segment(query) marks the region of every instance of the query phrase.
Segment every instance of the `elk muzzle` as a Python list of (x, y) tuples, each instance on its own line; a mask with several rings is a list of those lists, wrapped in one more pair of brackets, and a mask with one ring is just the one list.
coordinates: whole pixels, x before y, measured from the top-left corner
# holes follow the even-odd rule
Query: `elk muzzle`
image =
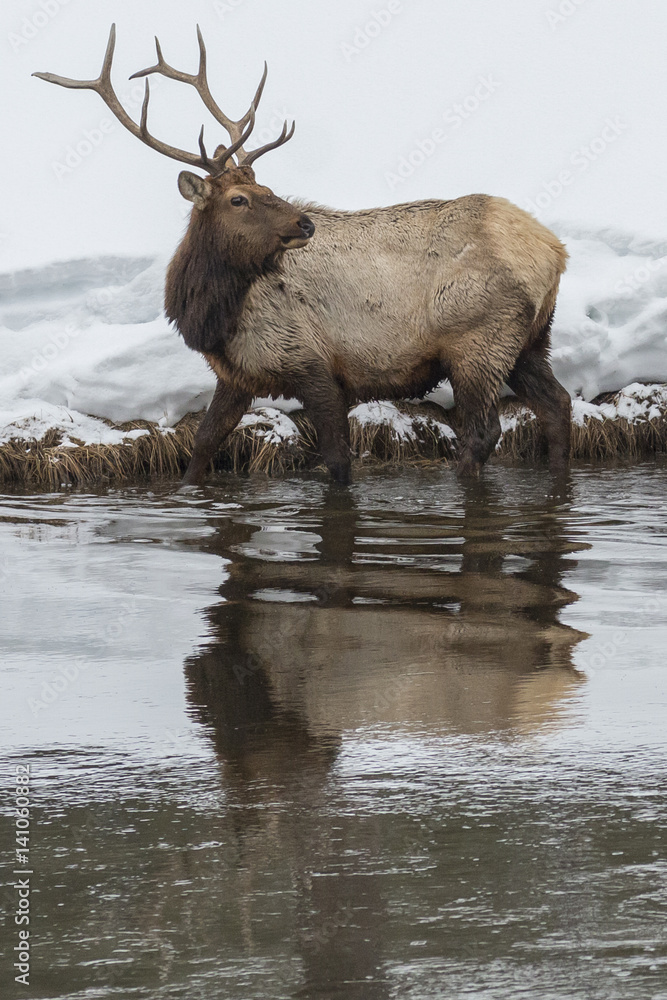
[(311, 219), (307, 215), (302, 214), (297, 221), (295, 225), (295, 231), (280, 238), (285, 249), (293, 249), (302, 247), (306, 245), (314, 234), (315, 226)]

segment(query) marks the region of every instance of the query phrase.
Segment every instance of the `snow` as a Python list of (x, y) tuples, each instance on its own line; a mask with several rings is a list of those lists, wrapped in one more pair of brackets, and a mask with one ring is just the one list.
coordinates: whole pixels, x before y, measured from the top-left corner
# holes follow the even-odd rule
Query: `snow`
[(404, 442), (418, 440), (418, 432), (420, 427), (430, 423), (436, 425), (441, 436), (453, 440), (456, 436), (451, 427), (443, 421), (438, 421), (421, 414), (409, 414), (402, 412), (391, 402), (382, 401), (359, 404), (350, 410), (349, 417), (362, 426), (385, 424), (391, 425), (393, 432), (397, 439)]
[(91, 445), (95, 444), (114, 445), (130, 442), (149, 433), (147, 429), (135, 429), (131, 431), (121, 431), (110, 427), (104, 421), (65, 407), (45, 404), (38, 400), (26, 400), (24, 404), (15, 411), (0, 411), (0, 445), (7, 443), (11, 439), (34, 441), (41, 440), (50, 429), (56, 429), (63, 434), (59, 444), (64, 447), (75, 447), (79, 444)]
[(554, 325), (552, 360), (555, 374), (572, 394), (590, 400), (602, 392), (617, 390), (634, 381), (667, 381), (667, 243), (647, 240), (607, 230), (598, 233), (561, 230), (559, 234), (566, 244), (571, 257), (563, 278)]
[(254, 427), (254, 436), (276, 445), (287, 443), (296, 443), (299, 437), (298, 428), (286, 413), (275, 407), (257, 406), (253, 411), (244, 415), (240, 423), (240, 427)]
[(395, 434), (401, 440), (411, 440), (414, 434), (413, 423), (408, 416), (399, 412), (395, 405), (389, 402), (373, 402), (357, 405), (351, 410), (349, 415), (351, 419), (356, 419), (359, 424), (363, 426), (384, 423), (391, 424)]
[(633, 423), (657, 419), (667, 413), (667, 386), (662, 384), (650, 385), (634, 382), (618, 392), (610, 402), (594, 406), (581, 400), (575, 400), (573, 406), (573, 420), (579, 424), (583, 424), (587, 416), (599, 419), (623, 419)]
[[(99, 70), (111, 20), (119, 26), (113, 79), (136, 119), (140, 102), (127, 79), (131, 72), (153, 62), (152, 35), (159, 33), (167, 60), (187, 70), (196, 64), (195, 22), (199, 21), (208, 44), (211, 87), (232, 116), (244, 112), (266, 57), (271, 71), (255, 128), (260, 142), (275, 137), (284, 117), (298, 119), (293, 142), (258, 162), (258, 178), (278, 191), (348, 209), (428, 197), (450, 198), (479, 190), (508, 197), (554, 228), (571, 253), (553, 328), (553, 365), (557, 376), (575, 398), (575, 415), (646, 417), (664, 402), (655, 388), (648, 397), (632, 383), (667, 383), (667, 201), (663, 196), (667, 157), (662, 108), (667, 74), (662, 42), (667, 24), (667, 8), (658, 0), (644, 0), (639, 10), (620, 0), (565, 2), (554, 0), (412, 4), (386, 1), (345, 0), (313, 10), (310, 0), (206, 2), (99, 0), (95, 5), (56, 0), (40, 7), (29, 0), (8, 0), (0, 11), (7, 55), (0, 62), (0, 81), (13, 99), (2, 108), (8, 154), (0, 162), (0, 180), (6, 193), (0, 217), (0, 438), (37, 436), (50, 426), (62, 429), (66, 441), (116, 442), (121, 434), (104, 422), (148, 418), (168, 430), (188, 411), (202, 409), (211, 399), (214, 379), (202, 357), (187, 350), (161, 313), (165, 265), (181, 236), (189, 207), (176, 192), (177, 164), (149, 150), (121, 129), (96, 95), (59, 89), (29, 76), (36, 69), (92, 78)], [(193, 89), (156, 77), (150, 112), (152, 133), (193, 150), (204, 111)], [(287, 415), (298, 403), (258, 399), (257, 431), (287, 441), (297, 430)], [(414, 434), (413, 421), (388, 403), (356, 408), (358, 420), (389, 419), (399, 437)], [(630, 386), (617, 403), (590, 409), (590, 399)], [(64, 172), (68, 152), (84, 141), (91, 149)], [(451, 389), (443, 384), (429, 398), (451, 407)], [(218, 136), (209, 118), (206, 135), (213, 146)]]
[(143, 417), (170, 426), (190, 409), (201, 409), (210, 399), (210, 373), (202, 357), (183, 349), (161, 314), (165, 260), (77, 260), (0, 277), (0, 412), (24, 409), (28, 399), (120, 422)]
[[(634, 382), (616, 393), (611, 400), (596, 405), (579, 398), (573, 399), (572, 410), (572, 421), (579, 426), (583, 426), (590, 419), (601, 420), (625, 420), (631, 423), (638, 423), (663, 418), (667, 410), (667, 386), (663, 384), (647, 384)], [(535, 419), (535, 415), (525, 407), (521, 407), (514, 412), (500, 415), (502, 435), (529, 421)]]

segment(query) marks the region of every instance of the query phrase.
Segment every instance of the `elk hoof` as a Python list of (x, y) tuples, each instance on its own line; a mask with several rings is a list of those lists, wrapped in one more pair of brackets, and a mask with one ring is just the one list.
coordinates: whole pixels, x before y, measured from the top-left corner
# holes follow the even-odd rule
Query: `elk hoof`
[(345, 486), (349, 485), (351, 478), (351, 471), (349, 463), (337, 463), (329, 466), (329, 472), (334, 482), (340, 485)]
[(549, 462), (549, 471), (551, 475), (562, 478), (569, 473), (569, 463), (568, 459), (551, 459)]
[(472, 460), (461, 460), (457, 467), (457, 475), (459, 479), (475, 479), (479, 478), (481, 468), (481, 464)]

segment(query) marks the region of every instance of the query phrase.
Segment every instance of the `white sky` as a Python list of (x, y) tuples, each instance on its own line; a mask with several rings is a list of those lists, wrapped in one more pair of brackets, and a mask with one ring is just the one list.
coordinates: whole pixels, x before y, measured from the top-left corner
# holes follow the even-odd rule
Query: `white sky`
[[(98, 75), (112, 20), (119, 26), (114, 77), (119, 95), (130, 94), (129, 74), (154, 62), (153, 34), (159, 35), (167, 61), (194, 72), (197, 62), (195, 23), (200, 23), (208, 47), (210, 87), (225, 111), (235, 118), (246, 110), (267, 58), (270, 73), (256, 131), (270, 130), (283, 115), (296, 118), (297, 132), (292, 142), (257, 162), (258, 179), (283, 195), (297, 195), (342, 208), (357, 208), (427, 197), (449, 198), (477, 191), (506, 196), (524, 207), (542, 193), (540, 216), (546, 222), (563, 220), (621, 228), (659, 238), (667, 236), (667, 200), (663, 195), (667, 166), (665, 129), (667, 4), (660, 0), (413, 0), (392, 0), (394, 15), (379, 14), (386, 25), (358, 34), (391, 0), (94, 0), (4, 0), (0, 12), (0, 89), (3, 95), (0, 230), (0, 272), (53, 260), (111, 253), (171, 252), (180, 238), (186, 206), (175, 188), (179, 165), (148, 149), (118, 125), (70, 172), (58, 177), (55, 165), (110, 113), (95, 94), (63, 90), (30, 77), (34, 69), (84, 78)], [(223, 138), (192, 89), (163, 79), (153, 87), (151, 130), (160, 138), (194, 151), (200, 124), (206, 120), (210, 148)], [(411, 175), (392, 186), (386, 179), (436, 128), (441, 141)], [(471, 113), (457, 127), (454, 106), (466, 102)], [(473, 97), (482, 78), (490, 81), (480, 102)], [(568, 182), (559, 193), (555, 179), (566, 169)], [(577, 150), (588, 146), (590, 160)], [(564, 11), (559, 21), (548, 13)]]

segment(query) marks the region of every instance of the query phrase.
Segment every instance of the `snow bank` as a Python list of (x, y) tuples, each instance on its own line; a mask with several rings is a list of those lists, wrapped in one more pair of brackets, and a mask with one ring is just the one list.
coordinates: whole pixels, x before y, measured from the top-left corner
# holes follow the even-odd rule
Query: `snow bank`
[[(189, 351), (162, 315), (165, 259), (109, 257), (55, 264), (48, 267), (0, 275), (0, 439), (39, 437), (50, 427), (62, 429), (66, 438), (91, 443), (117, 443), (124, 435), (95, 417), (119, 422), (141, 418), (155, 421), (167, 429), (187, 412), (203, 408), (210, 400), (215, 380), (201, 356)], [(585, 415), (611, 416), (610, 404), (587, 409), (587, 403), (599, 394), (644, 382), (667, 382), (667, 243), (650, 242), (609, 230), (592, 232), (560, 227), (570, 255), (554, 323), (553, 362), (556, 375), (579, 402), (574, 410), (578, 420)], [(390, 422), (399, 437), (414, 434), (414, 421), (387, 403), (354, 408), (357, 421)], [(615, 412), (642, 417), (667, 404), (664, 394), (637, 385), (616, 406)], [(271, 434), (283, 441), (295, 433), (295, 425), (287, 417), (273, 420)], [(286, 415), (299, 404), (286, 400), (257, 400), (257, 407), (269, 404)], [(443, 384), (430, 397), (445, 406), (451, 405), (451, 390)], [(251, 415), (243, 419), (248, 424), (257, 419)]]
[(667, 243), (650, 242), (610, 230), (594, 233), (561, 228), (559, 234), (566, 244), (571, 257), (563, 279), (554, 323), (552, 360), (555, 373), (572, 395), (591, 400), (602, 392), (615, 391), (635, 381), (667, 382)]
[(87, 436), (79, 413), (120, 422), (143, 417), (169, 427), (190, 410), (202, 409), (210, 401), (213, 379), (202, 357), (186, 349), (178, 336), (168, 326), (161, 311), (166, 260), (109, 258), (77, 261), (0, 276), (0, 434), (7, 436), (6, 425), (29, 416), (44, 420), (59, 407), (71, 412), (79, 437)]
[[(633, 424), (664, 418), (667, 413), (667, 384), (647, 384), (635, 382), (616, 393), (610, 401), (595, 405), (580, 398), (573, 399), (572, 412), (572, 420), (575, 425), (583, 427), (588, 419), (615, 421), (621, 419)], [(523, 406), (511, 412), (500, 415), (502, 434), (504, 435), (531, 420), (536, 419), (532, 411)]]

